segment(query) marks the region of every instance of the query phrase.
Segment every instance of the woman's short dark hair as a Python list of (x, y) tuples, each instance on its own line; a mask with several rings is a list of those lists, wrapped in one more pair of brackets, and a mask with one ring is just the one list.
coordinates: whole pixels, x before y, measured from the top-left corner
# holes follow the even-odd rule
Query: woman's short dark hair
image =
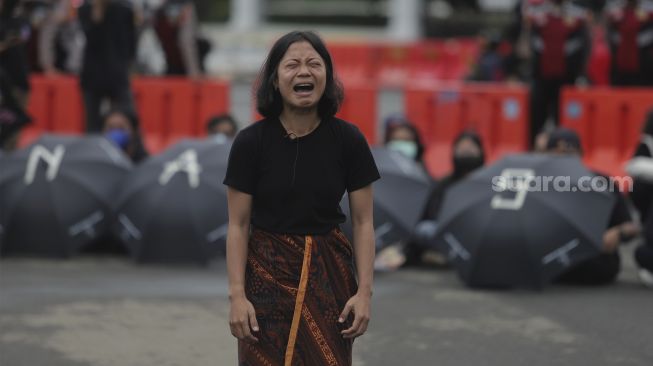
[(278, 65), (292, 43), (307, 41), (324, 60), (326, 70), (326, 84), (324, 92), (318, 103), (318, 114), (322, 119), (334, 116), (339, 109), (344, 98), (344, 93), (342, 85), (335, 75), (331, 57), (322, 39), (315, 33), (311, 31), (294, 31), (286, 34), (276, 41), (269, 53), (266, 60), (261, 69), (256, 84), (256, 100), (258, 113), (266, 117), (277, 117), (281, 114), (283, 107), (283, 102), (281, 94), (274, 84), (277, 78)]

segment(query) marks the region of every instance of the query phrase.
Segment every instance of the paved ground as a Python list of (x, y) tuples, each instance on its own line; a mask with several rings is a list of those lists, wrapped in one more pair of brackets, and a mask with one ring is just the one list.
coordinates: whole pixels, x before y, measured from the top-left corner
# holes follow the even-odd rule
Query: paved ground
[[(177, 366), (236, 365), (235, 343), (227, 328), (227, 284), (224, 263), (217, 263), (207, 269), (152, 267), (136, 266), (121, 258), (85, 257), (65, 262), (13, 259), (0, 261), (0, 366)], [(617, 285), (599, 288), (551, 287), (539, 293), (522, 291), (512, 292), (466, 290), (451, 271), (405, 270), (377, 275), (373, 307), (373, 317), (369, 333), (355, 342), (355, 366), (434, 365), (529, 365), (650, 365), (653, 355), (651, 331), (653, 302), (653, 292), (642, 287), (637, 280), (631, 261), (626, 258), (625, 269)]]

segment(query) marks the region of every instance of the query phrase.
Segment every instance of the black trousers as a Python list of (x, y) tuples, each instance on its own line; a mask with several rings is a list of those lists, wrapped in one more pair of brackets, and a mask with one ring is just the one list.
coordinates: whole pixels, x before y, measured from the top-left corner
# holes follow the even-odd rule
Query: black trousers
[(643, 245), (637, 248), (635, 252), (635, 259), (639, 267), (643, 268), (649, 271), (653, 272), (653, 243), (649, 243), (649, 245)]
[(548, 118), (552, 118), (556, 126), (559, 124), (559, 106), (560, 90), (566, 83), (560, 79), (549, 80), (541, 79), (535, 79), (532, 84), (531, 89), (530, 140), (531, 146), (533, 146), (537, 134), (541, 132)]
[(603, 253), (596, 257), (590, 259), (578, 264), (558, 278), (555, 282), (564, 284), (583, 285), (603, 285), (611, 283), (615, 281), (621, 269), (620, 255), (616, 252), (611, 254)]

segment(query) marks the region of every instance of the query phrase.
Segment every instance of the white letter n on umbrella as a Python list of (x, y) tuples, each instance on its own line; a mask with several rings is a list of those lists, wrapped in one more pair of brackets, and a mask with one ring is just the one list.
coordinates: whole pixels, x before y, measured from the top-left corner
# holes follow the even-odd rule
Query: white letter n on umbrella
[(202, 169), (197, 160), (197, 154), (195, 150), (189, 149), (182, 153), (174, 160), (166, 162), (159, 178), (159, 183), (162, 185), (166, 185), (175, 174), (181, 171), (187, 173), (190, 187), (195, 188), (199, 187), (199, 176)]
[(39, 160), (41, 159), (45, 161), (48, 166), (46, 173), (46, 180), (51, 181), (55, 179), (58, 173), (65, 151), (64, 145), (58, 145), (55, 147), (53, 152), (51, 152), (41, 145), (36, 145), (31, 151), (29, 156), (24, 179), (25, 184), (28, 185), (32, 184), (35, 178)]

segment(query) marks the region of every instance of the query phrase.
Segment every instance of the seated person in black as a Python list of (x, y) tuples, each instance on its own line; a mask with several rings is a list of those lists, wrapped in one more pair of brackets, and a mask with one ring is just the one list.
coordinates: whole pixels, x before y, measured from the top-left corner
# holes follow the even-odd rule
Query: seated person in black
[(645, 224), (644, 243), (635, 250), (635, 259), (639, 268), (638, 274), (643, 283), (649, 287), (653, 287), (653, 109), (648, 114), (641, 136), (640, 142), (636, 149), (634, 156), (627, 165), (627, 171), (633, 180), (633, 189), (630, 195), (634, 204), (640, 215), (641, 222)]
[[(621, 263), (618, 249), (620, 244), (627, 242), (639, 235), (640, 228), (631, 217), (626, 199), (619, 191), (614, 191), (615, 200), (607, 229), (603, 236), (603, 242), (602, 253), (595, 257), (578, 264), (556, 279), (558, 283), (585, 285), (599, 285), (612, 283), (616, 280), (621, 268)], [(578, 155), (582, 154), (580, 139), (576, 132), (565, 128), (559, 128), (551, 132), (547, 145), (548, 153)]]
[(435, 186), (428, 199), (421, 219), (416, 227), (413, 238), (406, 246), (404, 251), (407, 259), (406, 264), (446, 264), (446, 258), (430, 250), (426, 250), (429, 241), (433, 239), (437, 226), (438, 217), (447, 192), (451, 187), (475, 170), (482, 167), (485, 162), (485, 154), (482, 141), (479, 135), (472, 131), (464, 131), (457, 136), (452, 147), (452, 159), (453, 171), (445, 177)]

